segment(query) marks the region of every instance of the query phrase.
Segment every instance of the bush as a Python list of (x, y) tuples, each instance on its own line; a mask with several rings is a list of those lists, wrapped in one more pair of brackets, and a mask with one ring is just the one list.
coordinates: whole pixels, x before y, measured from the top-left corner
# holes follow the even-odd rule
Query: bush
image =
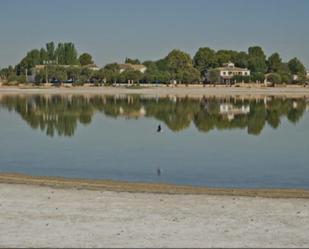
[(274, 84), (278, 84), (282, 82), (281, 76), (279, 74), (275, 73), (270, 73), (267, 77), (267, 81), (268, 81)]
[(210, 69), (208, 72), (208, 79), (210, 83), (216, 83), (220, 82), (220, 71), (216, 69)]
[(264, 82), (265, 78), (265, 77), (264, 73), (256, 72), (257, 73), (253, 73), (251, 76), (251, 80), (254, 82), (258, 82), (260, 83)]
[(238, 83), (243, 83), (241, 82), (248, 83), (251, 81), (251, 77), (249, 76), (236, 75), (232, 77), (231, 82)]

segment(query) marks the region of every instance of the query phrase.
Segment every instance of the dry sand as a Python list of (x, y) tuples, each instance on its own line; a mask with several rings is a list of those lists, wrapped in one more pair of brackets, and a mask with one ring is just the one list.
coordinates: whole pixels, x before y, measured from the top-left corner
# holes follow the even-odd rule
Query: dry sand
[(219, 97), (228, 96), (237, 96), (246, 97), (255, 96), (259, 97), (268, 96), (303, 97), (309, 97), (309, 87), (296, 86), (278, 87), (247, 86), (239, 87), (234, 87), (218, 86), (214, 87), (210, 86), (204, 87), (200, 85), (196, 85), (194, 86), (190, 86), (166, 87), (162, 86), (158, 87), (144, 87), (137, 89), (132, 89), (124, 87), (92, 87), (88, 86), (80, 87), (36, 87), (38, 88), (30, 87), (8, 87), (4, 86), (0, 87), (0, 94), (37, 94), (41, 93), (54, 94), (111, 94), (115, 95), (122, 94), (137, 94), (155, 96), (162, 96), (172, 95), (180, 97), (190, 96), (191, 97), (215, 96)]
[(211, 195), (134, 193), (66, 188), (55, 188), (43, 186), (11, 184), (0, 183), (0, 247), (309, 247), (309, 199), (289, 199), (253, 197), (219, 196)]

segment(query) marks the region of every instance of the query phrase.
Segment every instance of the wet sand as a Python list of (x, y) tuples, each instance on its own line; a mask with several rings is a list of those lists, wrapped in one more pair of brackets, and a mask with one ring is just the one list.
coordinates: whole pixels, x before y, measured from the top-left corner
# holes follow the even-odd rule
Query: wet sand
[(19, 184), (8, 184), (0, 183), (0, 247), (167, 247), (289, 247), (309, 247), (309, 199), (300, 199), (249, 197), (214, 195), (133, 193), (70, 188), (59, 188)]
[(149, 193), (175, 194), (214, 195), (241, 196), (256, 197), (279, 198), (302, 198), (309, 199), (309, 190), (303, 189), (277, 189), (273, 188), (269, 189), (262, 189), (230, 188), (219, 188), (197, 187), (185, 185), (181, 185), (157, 183), (144, 183), (108, 180), (97, 180), (56, 177), (40, 176), (36, 176), (14, 173), (0, 173), (0, 183), (11, 184), (20, 184), (27, 185), (46, 186), (56, 188), (81, 189), (88, 190), (98, 190), (118, 192)]

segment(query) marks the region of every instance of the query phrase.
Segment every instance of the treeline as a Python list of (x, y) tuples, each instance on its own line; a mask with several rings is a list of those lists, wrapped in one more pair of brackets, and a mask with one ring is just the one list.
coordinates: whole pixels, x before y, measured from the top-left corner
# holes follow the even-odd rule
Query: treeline
[[(190, 84), (191, 83), (200, 83), (205, 81), (206, 72), (212, 75), (211, 80), (215, 84), (218, 80), (217, 68), (228, 62), (233, 62), (236, 67), (247, 68), (251, 71), (251, 76), (236, 76), (231, 80), (234, 82), (263, 82), (266, 76), (268, 81), (275, 83), (303, 83), (307, 82), (305, 65), (297, 58), (284, 62), (278, 53), (274, 53), (267, 57), (262, 48), (258, 46), (249, 47), (247, 52), (230, 50), (220, 50), (216, 51), (207, 47), (199, 48), (193, 58), (187, 53), (177, 49), (172, 50), (168, 55), (163, 58), (156, 61), (145, 61), (142, 63), (137, 59), (126, 58), (125, 63), (136, 64), (142, 64), (148, 68), (144, 74), (137, 70), (130, 69), (120, 72), (118, 63), (107, 64), (99, 70), (95, 71), (83, 66), (93, 63), (91, 54), (85, 53), (79, 56), (73, 43), (59, 43), (56, 47), (53, 41), (46, 44), (45, 48), (31, 50), (15, 67), (10, 67), (0, 70), (0, 77), (9, 81), (15, 80), (21, 82), (25, 81), (25, 75), (30, 73), (31, 68), (39, 64), (48, 64), (48, 78), (54, 78), (60, 81), (72, 80), (77, 84), (89, 83), (101, 84), (126, 83), (129, 81), (137, 83), (168, 83), (173, 82)], [(46, 82), (46, 70), (42, 70), (37, 73), (36, 81), (38, 84)], [(73, 67), (63, 67), (59, 65), (69, 65)]]
[(37, 65), (47, 65), (51, 67), (56, 67), (52, 70), (51, 75), (52, 77), (67, 78), (62, 76), (68, 72), (64, 72), (61, 66), (57, 67), (57, 65), (61, 65), (82, 66), (94, 63), (93, 62), (92, 57), (89, 53), (84, 53), (79, 56), (76, 49), (74, 44), (70, 42), (64, 43), (58, 43), (57, 45), (53, 42), (49, 42), (43, 48), (30, 50), (26, 55), (15, 67), (11, 66), (4, 68), (0, 70), (0, 79), (5, 80), (9, 82), (16, 81), (22, 83), (26, 83), (26, 75), (30, 75), (32, 72), (31, 70)]
[[(183, 130), (189, 127), (193, 123), (198, 130), (206, 133), (215, 129), (219, 130), (234, 129), (246, 129), (248, 134), (259, 135), (267, 124), (275, 130), (279, 127), (283, 118), (293, 123), (297, 123), (301, 118), (306, 110), (306, 99), (268, 98), (267, 103), (263, 99), (253, 100), (246, 99), (228, 98), (221, 99), (215, 98), (205, 98), (201, 99), (183, 98), (172, 99), (170, 98), (151, 98), (135, 96), (115, 97), (117, 96), (97, 96), (85, 97), (81, 95), (75, 95), (69, 98), (64, 96), (56, 95), (47, 96), (39, 95), (26, 96), (12, 95), (2, 96), (0, 103), (0, 108), (4, 108), (9, 110), (13, 110), (17, 113), (34, 129), (38, 129), (50, 136), (57, 134), (60, 136), (73, 136), (79, 122), (85, 125), (91, 123), (94, 114), (100, 112), (106, 116), (115, 118), (119, 117), (134, 118), (138, 118), (142, 116), (149, 118), (154, 118), (162, 122), (171, 130), (175, 132)], [(221, 104), (227, 104), (239, 109), (246, 105), (250, 108), (250, 112), (236, 115), (232, 120), (227, 117), (227, 114), (221, 113), (220, 108)]]

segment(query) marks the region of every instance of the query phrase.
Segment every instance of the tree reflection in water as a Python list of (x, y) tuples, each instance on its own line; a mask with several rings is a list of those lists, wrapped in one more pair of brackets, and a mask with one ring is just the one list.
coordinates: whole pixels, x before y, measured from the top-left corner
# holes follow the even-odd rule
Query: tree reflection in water
[(28, 95), (24, 96), (16, 95), (4, 95), (0, 97), (0, 106), (2, 108), (17, 112), (33, 129), (39, 129), (45, 132), (49, 136), (54, 136), (56, 132), (60, 136), (73, 136), (78, 124), (78, 123), (86, 125), (91, 123), (93, 115), (97, 112), (104, 113), (105, 116), (114, 118), (121, 117), (137, 119), (141, 117), (154, 118), (164, 123), (170, 129), (175, 132), (186, 129), (193, 122), (197, 129), (202, 132), (207, 132), (214, 129), (222, 130), (239, 128), (242, 129), (247, 129), (248, 134), (259, 135), (266, 123), (275, 129), (279, 127), (282, 117), (286, 117), (291, 123), (297, 123), (300, 119), (306, 110), (307, 100), (303, 98), (289, 98), (269, 97), (252, 99), (245, 99), (229, 97), (225, 98), (180, 98), (172, 97), (152, 98), (135, 95), (119, 96), (94, 96), (72, 95), (68, 96), (64, 95)]

